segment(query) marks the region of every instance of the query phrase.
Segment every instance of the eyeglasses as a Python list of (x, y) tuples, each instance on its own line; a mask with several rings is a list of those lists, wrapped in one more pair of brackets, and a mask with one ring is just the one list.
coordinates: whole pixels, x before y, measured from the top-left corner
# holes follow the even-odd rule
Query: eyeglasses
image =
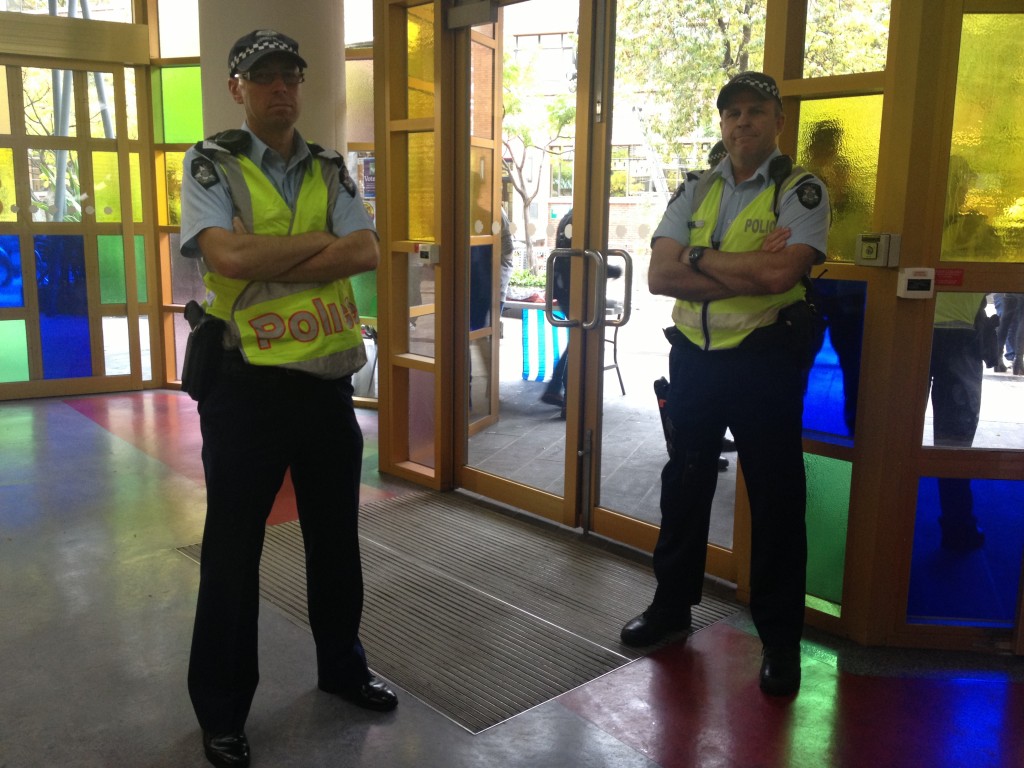
[(287, 86), (293, 86), (304, 82), (304, 72), (296, 69), (283, 71), (273, 70), (265, 70), (245, 71), (237, 73), (234, 77), (242, 78), (259, 85), (269, 85), (273, 83), (280, 77), (283, 83)]

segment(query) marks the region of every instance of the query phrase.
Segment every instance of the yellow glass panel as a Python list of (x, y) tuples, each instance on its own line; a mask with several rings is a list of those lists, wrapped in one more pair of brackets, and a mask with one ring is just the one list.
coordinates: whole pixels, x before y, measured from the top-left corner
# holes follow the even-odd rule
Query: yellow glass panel
[(23, 82), (23, 98), (25, 129), (27, 134), (41, 136), (77, 136), (77, 126), (72, 72), (68, 70), (29, 68), (22, 68)]
[(805, 42), (804, 78), (881, 71), (885, 69), (889, 34), (890, 0), (852, 0), (845, 2), (830, 0), (808, 0)]
[(471, 48), (472, 66), (471, 79), (470, 124), (471, 136), (488, 139), (493, 138), (494, 112), (494, 77), (495, 69), (494, 64), (495, 52), (493, 48), (474, 42)]
[(166, 152), (165, 157), (166, 205), (167, 224), (174, 226), (180, 226), (181, 203), (180, 196), (183, 168), (184, 152)]
[(433, 133), (419, 133), (408, 135), (408, 166), (409, 170), (408, 191), (409, 231), (408, 239), (415, 241), (435, 241), (434, 188), (434, 162), (435, 154)]
[(11, 126), (10, 109), (8, 99), (7, 74), (7, 70), (5, 66), (0, 66), (0, 134), (10, 134), (12, 131)]
[(374, 113), (373, 66), (372, 60), (351, 60), (345, 62), (346, 84), (346, 142), (372, 143), (374, 139), (374, 127), (373, 123)]
[(112, 72), (92, 72), (88, 76), (90, 131), (91, 138), (101, 138), (112, 139), (116, 138), (116, 93)]
[(94, 195), (93, 200), (84, 199), (83, 204), (88, 214), (90, 207), (94, 209), (95, 219), (99, 222), (121, 222), (121, 197), (120, 193), (118, 160), (116, 152), (93, 152)]
[(408, 118), (433, 117), (435, 84), (434, 79), (434, 17), (432, 4), (409, 8), (407, 24)]
[(854, 262), (856, 239), (859, 233), (870, 231), (874, 208), (883, 96), (877, 95), (805, 101), (800, 104), (797, 162), (821, 178), (828, 188), (833, 217), (828, 242), (828, 260)]
[(1019, 44), (1019, 35), (1024, 34), (1024, 15), (977, 14), (964, 16), (959, 62), (950, 155), (949, 183), (946, 208), (948, 225), (943, 239), (942, 260), (1024, 262), (1024, 127), (1019, 119), (1024, 109), (1024, 95), (1019, 85), (1020, 74), (1024, 69), (1024, 51)]
[(17, 220), (15, 179), (13, 163), (14, 154), (12, 148), (0, 148), (0, 222), (12, 222)]
[(138, 109), (135, 70), (132, 68), (126, 68), (124, 72), (125, 80), (126, 115), (127, 121), (128, 138), (131, 140), (139, 140)]
[(141, 159), (139, 153), (131, 153), (129, 159), (129, 166), (131, 190), (132, 213), (133, 221), (137, 223), (144, 221), (144, 211), (142, 203), (141, 176)]

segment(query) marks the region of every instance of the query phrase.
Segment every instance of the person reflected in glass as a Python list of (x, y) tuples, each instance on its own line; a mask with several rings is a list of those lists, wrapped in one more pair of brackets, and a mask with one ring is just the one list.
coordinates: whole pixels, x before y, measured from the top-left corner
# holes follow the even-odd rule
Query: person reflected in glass
[[(837, 255), (842, 260), (852, 262), (857, 235), (867, 230), (870, 223), (870, 210), (851, 181), (852, 163), (847, 155), (843, 127), (838, 121), (829, 119), (818, 122), (811, 127), (806, 150), (806, 168), (820, 178), (828, 188), (832, 211), (832, 224), (829, 235), (829, 253)], [(843, 385), (843, 420), (849, 437), (854, 435), (859, 384), (865, 305), (865, 286), (857, 281), (818, 279), (814, 281), (815, 300), (828, 329), (829, 340), (839, 362)]]
[[(984, 364), (980, 330), (987, 319), (985, 309), (987, 301), (985, 293), (941, 291), (936, 296), (930, 367), (930, 393), (933, 415), (933, 440), (936, 447), (968, 448), (972, 446), (980, 418)], [(954, 156), (950, 160), (947, 207), (943, 230), (942, 245), (944, 258), (962, 260), (977, 252), (992, 253), (999, 251), (998, 239), (984, 216), (966, 208), (967, 195), (976, 176), (965, 158)], [(939, 516), (942, 549), (966, 553), (984, 546), (985, 538), (975, 514), (970, 480), (965, 478), (938, 478)]]
[[(558, 407), (563, 420), (566, 416), (566, 377), (568, 354), (568, 341), (553, 370), (552, 376), (540, 398), (541, 402)], [(553, 267), (554, 273), (552, 277), (552, 297), (557, 304), (557, 311), (566, 318), (569, 314), (570, 290), (570, 258), (555, 258)], [(555, 248), (567, 249), (572, 247), (572, 230), (573, 212), (571, 208), (560, 220), (556, 230)], [(622, 273), (621, 267), (609, 264), (606, 268), (607, 277), (611, 279), (620, 277)]]
[(1006, 293), (997, 293), (994, 297), (994, 302), (999, 321), (997, 331), (997, 346), (1000, 357), (995, 366), (996, 372), (1008, 372), (1008, 367), (1003, 360), (1011, 362), (1013, 375), (1024, 375), (1024, 361), (1018, 359), (1017, 351), (1021, 346), (1021, 338), (1024, 334), (1024, 326), (1021, 322), (1021, 317), (1024, 310), (1024, 294)]

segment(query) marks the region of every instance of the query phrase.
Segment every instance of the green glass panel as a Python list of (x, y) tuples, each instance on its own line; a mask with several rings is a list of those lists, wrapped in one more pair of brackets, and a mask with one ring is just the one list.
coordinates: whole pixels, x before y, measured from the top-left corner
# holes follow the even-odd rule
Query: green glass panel
[(127, 301), (126, 292), (126, 276), (124, 258), (123, 240), (121, 236), (110, 235), (97, 237), (100, 280), (100, 298), (102, 304), (123, 304)]
[(352, 286), (357, 308), (361, 317), (366, 318), (378, 318), (377, 272), (373, 271), (354, 275), (351, 279)]
[(112, 72), (91, 72), (89, 76), (89, 102), (90, 134), (91, 138), (99, 138), (112, 139), (116, 138), (116, 94)]
[(142, 203), (141, 174), (141, 159), (139, 153), (130, 153), (129, 158), (129, 167), (131, 191), (132, 218), (135, 223), (140, 223), (144, 221), (144, 211)]
[(958, 219), (955, 232), (945, 234), (941, 260), (1023, 262), (1024, 258), (1024, 128), (1019, 117), (1024, 111), (1024, 90), (1020, 86), (1021, 73), (1024, 69), (1024, 49), (1019, 44), (1020, 35), (1024, 35), (1024, 14), (980, 14), (964, 16), (957, 81), (950, 156), (949, 189), (947, 197), (947, 216)]
[(17, 220), (15, 179), (14, 168), (14, 156), (12, 148), (0, 148), (0, 222), (13, 222)]
[(71, 137), (77, 135), (77, 126), (72, 72), (68, 70), (58, 70), (26, 67), (22, 69), (23, 81), (23, 102), (26, 133), (30, 135)]
[(200, 53), (198, 7), (198, 0), (175, 0), (171, 2), (164, 0), (158, 4), (160, 58), (198, 57)]
[(151, 90), (152, 129), (154, 141), (158, 144), (165, 143), (163, 92), (163, 88), (162, 69), (154, 67), (151, 72), (150, 84)]
[(200, 66), (163, 68), (159, 73), (162, 80), (163, 113), (163, 143), (194, 143), (203, 137), (201, 86)]
[(835, 261), (854, 262), (857, 234), (870, 231), (874, 208), (883, 97), (879, 95), (803, 101), (800, 106), (797, 162), (820, 177), (828, 188), (833, 217), (828, 242), (828, 259)]
[(433, 6), (423, 5), (409, 9), (407, 26), (408, 64), (408, 118), (434, 117), (434, 53), (435, 47)]
[(804, 78), (881, 71), (885, 70), (889, 34), (890, 2), (886, 0), (847, 0), (840, 2), (833, 0), (808, 0), (805, 41)]
[(124, 70), (126, 98), (126, 113), (128, 138), (133, 141), (139, 139), (138, 98), (135, 72), (134, 68), (129, 67)]
[(29, 380), (28, 347), (25, 321), (21, 320), (0, 321), (0, 382), (20, 382)]
[(417, 133), (408, 135), (408, 161), (409, 175), (408, 179), (409, 223), (408, 239), (415, 241), (435, 241), (434, 200), (434, 133)]
[(118, 222), (122, 221), (118, 157), (117, 152), (93, 152), (93, 169), (95, 192), (93, 204), (97, 222)]
[(78, 154), (74, 150), (28, 149), (29, 165), (33, 179), (32, 196), (32, 221), (61, 222), (80, 222), (82, 213), (81, 206)]
[(166, 152), (165, 157), (167, 208), (167, 224), (174, 226), (180, 226), (181, 203), (180, 198), (184, 153), (176, 152)]
[(807, 477), (807, 535), (808, 545), (807, 592), (809, 596), (837, 605), (841, 604), (844, 572), (852, 467), (852, 463), (817, 455), (805, 454), (804, 459)]
[(136, 235), (134, 238), (135, 262), (136, 274), (137, 298), (139, 303), (146, 303), (148, 300), (146, 246), (146, 241), (144, 235)]
[(9, 134), (12, 132), (10, 110), (8, 99), (7, 74), (7, 70), (5, 66), (0, 66), (0, 134)]

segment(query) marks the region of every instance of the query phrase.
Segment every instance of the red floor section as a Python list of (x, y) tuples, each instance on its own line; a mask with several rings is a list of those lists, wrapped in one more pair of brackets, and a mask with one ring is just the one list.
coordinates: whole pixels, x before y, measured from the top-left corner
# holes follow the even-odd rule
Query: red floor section
[(970, 678), (940, 679), (868, 677), (839, 672), (833, 665), (813, 659), (813, 648), (805, 645), (802, 688), (797, 697), (778, 699), (762, 695), (757, 684), (761, 645), (757, 638), (721, 622), (692, 635), (686, 642), (671, 645), (558, 698), (561, 703), (665, 768), (751, 768), (755, 766), (795, 768), (995, 768), (1024, 766), (1024, 685), (998, 680)]
[[(149, 392), (65, 400), (66, 404), (121, 439), (199, 484), (204, 483), (201, 453), (202, 441), (196, 404), (188, 397), (172, 392)], [(374, 419), (364, 424), (365, 438), (363, 481), (360, 492), (363, 503), (395, 495), (375, 486), (377, 438)], [(268, 525), (297, 520), (294, 490), (288, 473), (268, 519)]]

